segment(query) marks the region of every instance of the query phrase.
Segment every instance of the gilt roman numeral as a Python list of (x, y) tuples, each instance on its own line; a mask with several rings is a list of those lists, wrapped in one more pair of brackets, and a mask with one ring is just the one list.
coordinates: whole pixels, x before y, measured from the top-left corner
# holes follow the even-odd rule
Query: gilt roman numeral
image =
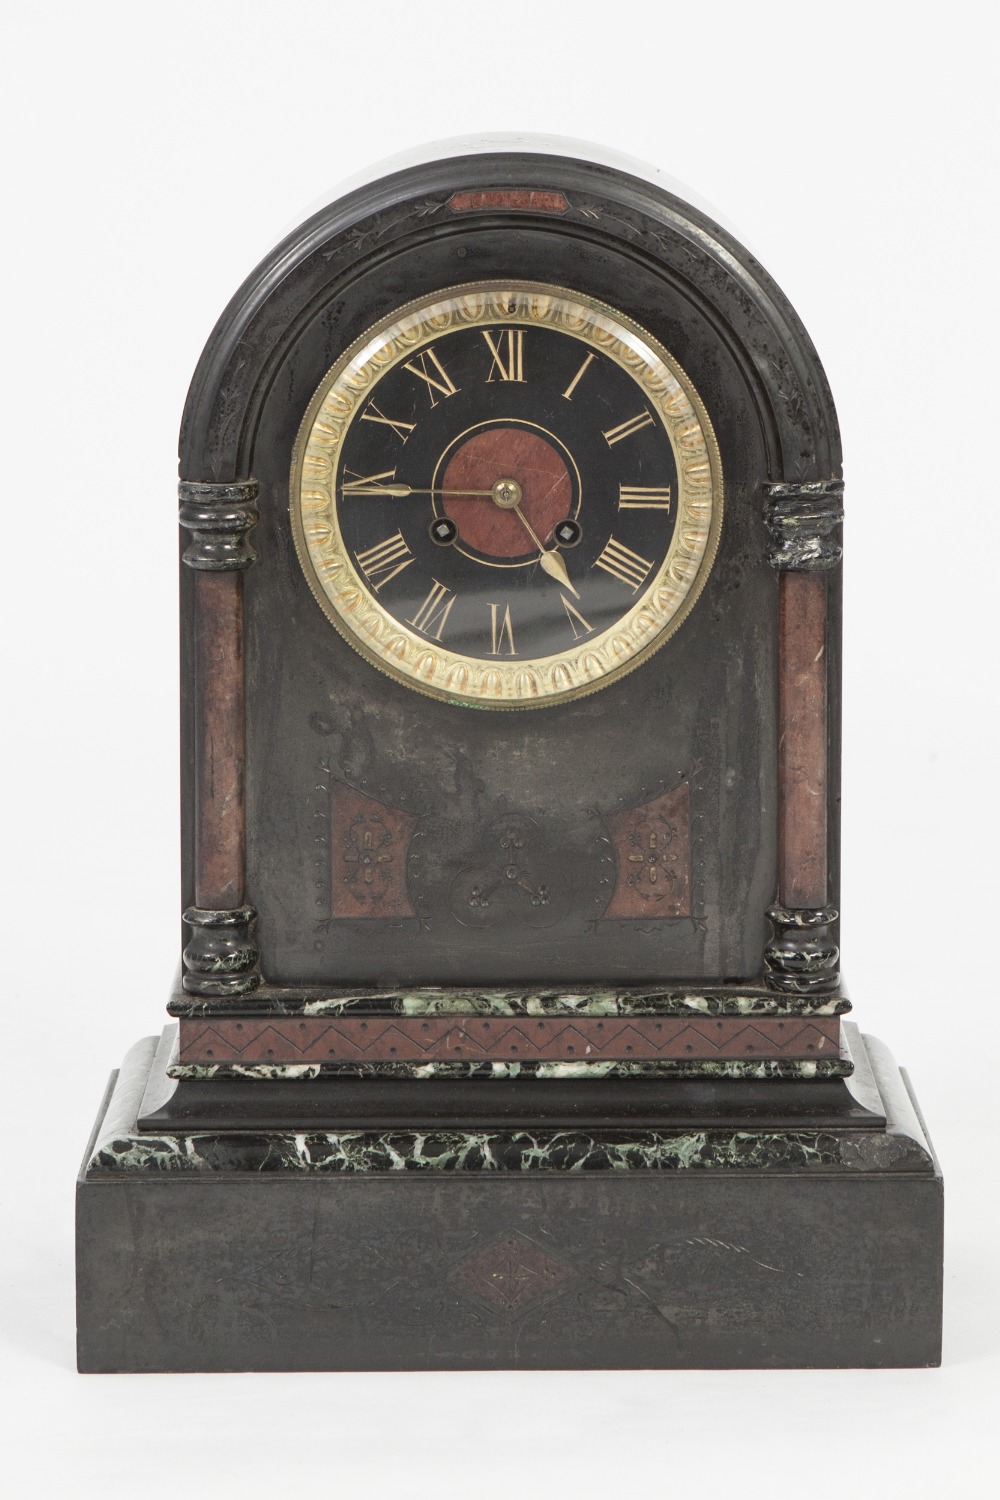
[(619, 509), (639, 508), (644, 509), (657, 509), (669, 512), (671, 504), (671, 487), (644, 487), (620, 485)]
[(407, 361), (404, 368), (426, 383), (432, 406), (437, 406), (437, 398), (434, 392), (438, 392), (446, 398), (456, 393), (458, 389), (448, 375), (432, 347), (428, 347), (417, 355), (414, 361)]
[(571, 400), (576, 387), (582, 378), (591, 363), (597, 356), (593, 353), (589, 353), (584, 360), (573, 379), (567, 388), (562, 394), (564, 399)]
[(360, 475), (353, 471), (345, 468), (345, 474), (351, 474), (352, 478), (343, 480), (341, 487), (344, 494), (359, 491), (365, 491), (369, 489), (377, 489), (385, 481), (393, 481), (395, 477), (395, 469), (372, 475)]
[(654, 418), (647, 409), (602, 434), (610, 447), (627, 438), (647, 426), (653, 424)]
[(424, 602), (408, 622), (428, 637), (440, 641), (449, 614), (457, 596), (435, 578)]
[(584, 618), (565, 595), (561, 595), (563, 606), (573, 634), (574, 641), (591, 632), (593, 628)]
[(523, 367), (523, 330), (509, 329), (499, 334), (499, 348), (488, 330), (483, 330), (483, 336), (491, 353), (492, 359), (486, 381), (491, 383), (498, 374), (500, 380), (511, 382), (524, 382)]
[(414, 561), (413, 557), (401, 533), (398, 532), (367, 550), (356, 554), (356, 563), (368, 581), (372, 583), (376, 593)]
[(505, 609), (502, 617), (499, 617), (499, 606), (491, 602), (489, 606), (491, 613), (491, 633), (492, 643), (490, 655), (497, 656), (503, 653), (506, 640), (506, 654), (513, 656), (518, 655), (515, 646), (509, 604)]
[(595, 561), (594, 566), (599, 567), (636, 592), (643, 584), (652, 568), (653, 564), (619, 542), (612, 536), (601, 554)]
[(415, 424), (405, 422), (387, 417), (372, 400), (367, 410), (361, 413), (361, 419), (385, 425), (391, 429), (405, 443), (409, 435), (415, 429)]

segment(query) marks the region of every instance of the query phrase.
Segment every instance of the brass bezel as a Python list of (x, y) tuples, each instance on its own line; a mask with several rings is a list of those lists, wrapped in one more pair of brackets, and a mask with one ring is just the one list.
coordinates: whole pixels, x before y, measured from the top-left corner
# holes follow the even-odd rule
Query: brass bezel
[[(670, 638), (691, 611), (715, 559), (722, 520), (723, 486), (720, 454), (708, 413), (690, 379), (668, 351), (632, 320), (588, 295), (542, 283), (494, 280), (451, 287), (407, 304), (368, 329), (335, 363), (321, 381), (304, 414), (293, 451), (290, 481), (290, 511), (296, 552), (313, 595), (341, 636), (373, 666), (414, 690), (459, 706), (512, 710), (552, 706), (599, 690), (642, 664)], [(652, 582), (631, 609), (597, 637), (549, 658), (501, 662), (463, 656), (401, 624), (381, 606), (353, 565), (340, 532), (335, 495), (338, 449), (357, 411), (382, 376), (422, 345), (455, 329), (499, 325), (546, 326), (562, 331), (615, 360), (642, 388), (671, 443), (678, 471), (677, 517), (671, 545)]]

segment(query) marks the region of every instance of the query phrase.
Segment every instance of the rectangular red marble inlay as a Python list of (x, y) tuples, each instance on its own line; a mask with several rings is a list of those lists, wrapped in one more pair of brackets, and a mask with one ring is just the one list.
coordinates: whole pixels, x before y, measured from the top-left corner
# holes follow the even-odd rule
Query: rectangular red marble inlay
[(404, 811), (390, 807), (347, 786), (334, 782), (331, 787), (330, 809), (331, 915), (336, 918), (377, 919), (415, 916), (407, 891), (405, 869), (406, 853), (417, 819)]
[(527, 210), (555, 214), (562, 214), (568, 211), (569, 203), (562, 193), (554, 191), (522, 190), (482, 190), (455, 193), (449, 201), (449, 208), (455, 212), (491, 210), (523, 211)]
[(690, 916), (691, 850), (688, 782), (684, 781), (672, 790), (645, 804), (611, 816), (609, 822), (617, 863), (617, 885), (613, 896), (603, 915), (605, 919), (640, 917), (647, 919)]
[(348, 1061), (589, 1061), (659, 1059), (702, 1060), (706, 1059), (835, 1058), (840, 1054), (840, 1018), (697, 1018), (643, 1016), (623, 1017), (495, 1017), (467, 1016), (312, 1018), (293, 1017), (181, 1020), (179, 1060), (184, 1063), (229, 1061), (280, 1063)]

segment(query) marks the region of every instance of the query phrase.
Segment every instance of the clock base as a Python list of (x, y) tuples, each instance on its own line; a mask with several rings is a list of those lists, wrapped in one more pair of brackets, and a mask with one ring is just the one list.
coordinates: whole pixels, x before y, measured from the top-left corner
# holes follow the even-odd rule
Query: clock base
[(137, 1044), (111, 1082), (79, 1177), (77, 1241), (79, 1368), (86, 1372), (363, 1369), (864, 1367), (923, 1366), (939, 1363), (942, 1283), (942, 1177), (906, 1081), (881, 1043), (854, 1032), (851, 1051), (867, 1058), (881, 1105), (837, 1122), (744, 1120), (741, 1130), (708, 1109), (702, 1121), (607, 1129), (439, 1128), (363, 1130), (141, 1129), (137, 1121), (157, 1052), (156, 1038)]

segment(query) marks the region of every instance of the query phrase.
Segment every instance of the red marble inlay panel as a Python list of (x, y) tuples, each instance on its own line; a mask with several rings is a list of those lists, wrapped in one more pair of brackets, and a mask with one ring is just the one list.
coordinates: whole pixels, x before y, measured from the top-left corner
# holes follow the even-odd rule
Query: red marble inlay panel
[[(481, 497), (462, 496), (462, 491), (490, 490), (498, 476), (517, 481), (522, 491), (520, 510), (543, 542), (549, 543), (556, 524), (572, 516), (573, 486), (566, 463), (553, 444), (526, 429), (506, 426), (491, 428), (474, 435), (459, 446), (449, 460), (441, 482), (444, 512), (456, 522), (461, 542), (488, 556), (507, 558), (538, 557), (530, 536), (518, 514), (491, 504), (483, 505)], [(501, 351), (507, 358), (507, 346), (501, 342)]]
[(611, 901), (603, 914), (605, 918), (639, 917), (654, 918), (690, 916), (691, 850), (688, 782), (684, 781), (669, 792), (636, 808), (613, 815), (608, 820), (617, 859), (617, 885)]
[(516, 1312), (537, 1301), (576, 1276), (574, 1268), (552, 1256), (549, 1252), (520, 1234), (512, 1234), (458, 1263), (449, 1273), (449, 1279), (463, 1289), (471, 1292), (497, 1310), (504, 1312)]
[(772, 1019), (656, 1017), (429, 1017), (371, 1016), (363, 1018), (298, 1018), (181, 1020), (179, 1060), (184, 1063), (229, 1061), (283, 1063), (346, 1061), (578, 1061), (676, 1059), (684, 1060), (770, 1058), (812, 1059), (839, 1056), (840, 1022), (838, 1017)]
[(340, 918), (395, 918), (415, 915), (406, 886), (406, 850), (417, 820), (410, 814), (393, 808), (339, 783), (331, 785), (330, 817), (331, 839), (331, 915)]
[(494, 210), (519, 211), (531, 211), (558, 214), (568, 212), (569, 203), (561, 192), (554, 191), (509, 189), (456, 192), (449, 201), (449, 208), (455, 212)]

